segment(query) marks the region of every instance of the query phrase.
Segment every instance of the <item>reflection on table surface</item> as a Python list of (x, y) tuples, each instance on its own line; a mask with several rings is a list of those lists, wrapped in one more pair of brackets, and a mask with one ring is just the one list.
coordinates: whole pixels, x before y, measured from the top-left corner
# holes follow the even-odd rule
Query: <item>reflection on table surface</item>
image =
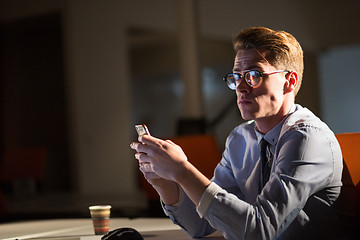
[[(39, 239), (43, 240), (47, 239), (56, 240), (97, 240), (101, 239), (101, 236), (95, 236), (94, 233), (91, 218), (87, 219), (66, 219), (46, 220), (26, 221), (22, 222), (6, 223), (0, 224), (0, 239), (8, 240), (13, 239)], [(172, 223), (170, 219), (166, 218), (140, 218), (136, 219), (114, 218), (110, 222), (110, 230), (123, 227), (129, 227), (134, 228), (140, 232), (145, 239), (156, 240), (179, 240), (192, 239), (176, 225)], [(222, 233), (217, 232), (206, 238), (206, 239), (217, 240), (224, 239), (221, 234)]]

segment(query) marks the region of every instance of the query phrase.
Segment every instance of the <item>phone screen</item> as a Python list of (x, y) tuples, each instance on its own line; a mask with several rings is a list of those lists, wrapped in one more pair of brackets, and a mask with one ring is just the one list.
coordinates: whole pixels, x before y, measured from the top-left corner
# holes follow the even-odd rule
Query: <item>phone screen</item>
[(135, 125), (135, 128), (139, 136), (144, 135), (150, 135), (149, 131), (146, 125), (144, 124), (140, 124), (142, 125)]

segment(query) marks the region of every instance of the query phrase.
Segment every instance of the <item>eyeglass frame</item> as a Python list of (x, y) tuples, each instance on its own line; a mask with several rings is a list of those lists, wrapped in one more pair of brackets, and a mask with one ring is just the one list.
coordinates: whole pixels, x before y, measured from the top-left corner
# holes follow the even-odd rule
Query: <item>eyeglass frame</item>
[[(230, 85), (227, 80), (229, 75), (237, 75), (239, 80), (245, 79), (247, 84), (252, 88), (256, 88), (260, 86), (262, 84), (263, 76), (264, 75), (268, 75), (285, 72), (289, 73), (292, 71), (286, 70), (278, 70), (270, 72), (261, 72), (258, 70), (254, 69), (252, 70), (248, 70), (243, 72), (243, 74), (239, 73), (235, 73), (233, 72), (231, 73), (227, 73), (225, 77), (223, 77), (223, 79), (227, 85), (231, 90), (236, 90), (237, 86), (239, 86), (239, 85), (241, 81), (240, 80), (238, 84), (236, 84), (236, 80), (234, 81), (235, 85), (235, 88), (231, 88)], [(249, 73), (250, 72), (255, 72), (259, 73), (260, 76), (260, 80), (258, 84), (253, 86), (249, 83), (249, 80), (247, 80), (245, 78)]]

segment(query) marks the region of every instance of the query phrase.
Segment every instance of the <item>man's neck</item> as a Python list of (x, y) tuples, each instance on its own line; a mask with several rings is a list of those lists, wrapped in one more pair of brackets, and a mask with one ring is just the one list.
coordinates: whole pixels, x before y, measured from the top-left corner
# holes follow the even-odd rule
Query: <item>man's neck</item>
[(294, 105), (294, 103), (293, 103), (287, 107), (286, 106), (286, 110), (279, 111), (279, 113), (275, 115), (254, 120), (257, 130), (261, 133), (265, 135), (266, 134), (278, 124), (289, 114), (291, 110)]

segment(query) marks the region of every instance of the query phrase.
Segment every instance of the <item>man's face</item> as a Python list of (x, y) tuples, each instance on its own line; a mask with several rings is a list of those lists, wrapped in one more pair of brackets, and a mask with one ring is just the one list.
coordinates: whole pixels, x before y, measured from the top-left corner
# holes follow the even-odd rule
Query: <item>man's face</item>
[[(263, 75), (263, 79), (261, 85), (256, 88), (252, 88), (242, 80), (236, 89), (238, 107), (244, 120), (267, 120), (272, 121), (277, 119), (277, 118), (282, 112), (285, 96), (284, 91), (285, 81), (286, 83), (285, 73), (278, 73), (280, 74)], [(258, 53), (255, 49), (251, 49), (247, 50), (242, 50), (238, 51), (235, 58), (233, 72), (243, 74), (244, 71), (249, 70), (257, 70), (261, 72), (270, 72), (278, 70), (267, 62), (262, 56), (266, 57), (263, 52)]]

